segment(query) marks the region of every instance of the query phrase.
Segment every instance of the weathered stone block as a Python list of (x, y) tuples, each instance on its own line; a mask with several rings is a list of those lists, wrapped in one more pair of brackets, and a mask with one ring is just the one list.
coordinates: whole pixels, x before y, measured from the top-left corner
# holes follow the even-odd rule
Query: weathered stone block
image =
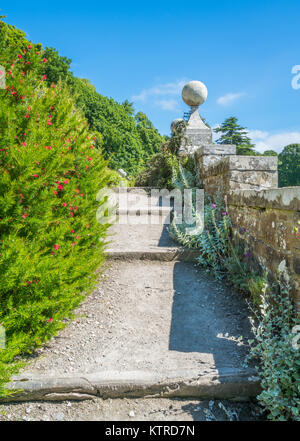
[[(206, 164), (202, 163), (203, 181), (205, 190), (212, 195), (215, 194), (217, 186), (220, 192), (225, 193), (231, 190), (244, 189), (256, 189), (277, 187), (278, 183), (277, 162), (277, 157), (271, 157), (241, 156), (231, 155), (222, 158), (217, 161), (213, 160), (209, 165), (208, 160)], [(202, 158), (209, 158), (209, 156), (202, 156)]]
[(248, 190), (241, 190), (233, 192), (228, 195), (229, 200), (231, 205), (238, 206), (246, 206), (261, 208), (272, 208), (282, 210), (291, 210), (295, 212), (300, 212), (300, 186), (296, 187), (291, 187), (277, 188), (265, 190), (256, 191)]

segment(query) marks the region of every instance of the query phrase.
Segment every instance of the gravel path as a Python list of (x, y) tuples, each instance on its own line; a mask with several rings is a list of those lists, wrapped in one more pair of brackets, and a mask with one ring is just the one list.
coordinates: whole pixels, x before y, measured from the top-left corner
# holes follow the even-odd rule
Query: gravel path
[(109, 399), (105, 400), (98, 398), (92, 400), (77, 402), (71, 401), (67, 401), (59, 403), (51, 402), (35, 402), (29, 403), (0, 405), (0, 421), (215, 421), (234, 421), (238, 419), (240, 421), (255, 421), (264, 419), (260, 408), (254, 403), (236, 403), (225, 401), (204, 400), (146, 398), (134, 399)]
[[(165, 379), (196, 379), (206, 376), (230, 375), (245, 368), (244, 362), (247, 351), (247, 339), (252, 337), (248, 317), (249, 311), (243, 298), (210, 277), (208, 273), (196, 267), (192, 262), (170, 261), (170, 249), (177, 247), (167, 235), (162, 225), (117, 225), (112, 229), (115, 233), (112, 250), (122, 248), (122, 260), (109, 260), (96, 289), (75, 312), (77, 318), (68, 324), (65, 329), (30, 357), (26, 370), (21, 373), (21, 378), (40, 377), (50, 378), (82, 376), (89, 374), (99, 374), (118, 379), (126, 377), (144, 379), (149, 375), (159, 377), (158, 385)], [(226, 401), (170, 398), (162, 398), (160, 394), (158, 398), (118, 399), (104, 399), (96, 397), (88, 401), (36, 402), (0, 404), (0, 420), (161, 420), (249, 420), (262, 419), (260, 409), (252, 402), (235, 403)], [(141, 251), (152, 249), (159, 256), (158, 260), (142, 260)], [(239, 391), (246, 395), (242, 385)], [(39, 387), (39, 379), (33, 387)], [(126, 259), (126, 248), (129, 253)]]
[[(251, 338), (247, 307), (241, 297), (217, 283), (204, 272), (198, 270), (191, 262), (115, 261), (109, 265), (96, 290), (76, 311), (77, 319), (68, 326), (44, 348), (40, 350), (40, 357), (33, 358), (25, 373), (44, 374), (51, 376), (58, 376), (62, 374), (106, 372), (151, 372), (169, 378), (187, 376), (191, 377), (218, 371), (241, 368), (247, 352), (247, 338)], [(243, 335), (243, 340), (237, 340)]]

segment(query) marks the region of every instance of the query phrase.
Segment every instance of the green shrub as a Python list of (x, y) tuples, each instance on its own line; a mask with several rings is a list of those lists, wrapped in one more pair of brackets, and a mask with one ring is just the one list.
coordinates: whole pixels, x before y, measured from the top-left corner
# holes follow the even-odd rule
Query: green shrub
[(257, 369), (261, 378), (262, 392), (257, 398), (261, 404), (268, 412), (268, 418), (274, 420), (279, 420), (283, 421), (290, 420), (300, 421), (300, 350), (293, 343), (294, 334), (293, 327), (300, 324), (290, 297), (290, 284), (284, 273), (279, 273), (277, 285), (271, 286), (266, 283), (261, 292), (259, 310), (253, 309), (254, 317), (257, 319), (252, 318), (252, 327), (256, 340), (251, 342), (251, 356), (258, 360)]
[[(7, 348), (0, 350), (0, 396), (4, 386), (15, 367), (16, 357), (26, 354), (55, 334), (64, 326), (63, 319), (70, 316), (72, 311), (95, 285), (96, 277), (95, 271), (103, 261), (104, 241), (108, 225), (99, 225), (96, 221), (96, 210), (101, 202), (96, 201), (96, 193), (110, 181), (110, 174), (102, 155), (94, 146), (95, 137), (89, 130), (85, 119), (76, 108), (73, 99), (62, 85), (47, 87), (46, 78), (38, 75), (39, 66), (47, 61), (32, 44), (22, 50), (11, 44), (5, 44), (0, 54), (0, 64), (6, 68), (7, 76), (6, 90), (1, 90), (0, 129), (0, 323), (6, 330)], [(0, 40), (3, 45), (7, 28), (0, 27)]]
[(152, 155), (152, 157), (147, 164), (146, 169), (141, 172), (137, 177), (135, 181), (135, 186), (142, 187), (172, 188), (171, 180), (172, 176), (172, 155), (162, 152)]

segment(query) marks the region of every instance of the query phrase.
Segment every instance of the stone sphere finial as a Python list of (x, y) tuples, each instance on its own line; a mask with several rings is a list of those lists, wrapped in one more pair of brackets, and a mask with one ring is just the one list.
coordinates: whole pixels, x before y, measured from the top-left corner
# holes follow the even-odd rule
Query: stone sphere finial
[(202, 82), (198, 81), (190, 81), (183, 87), (182, 94), (182, 98), (185, 103), (190, 106), (197, 106), (197, 107), (205, 102), (208, 94), (206, 86)]
[(179, 126), (184, 123), (184, 119), (180, 118), (176, 118), (178, 119), (174, 119), (171, 124), (171, 132), (174, 133)]

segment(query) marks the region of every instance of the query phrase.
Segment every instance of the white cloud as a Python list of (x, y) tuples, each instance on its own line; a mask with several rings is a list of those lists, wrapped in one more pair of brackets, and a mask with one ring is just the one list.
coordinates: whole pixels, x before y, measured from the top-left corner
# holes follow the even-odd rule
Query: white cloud
[(231, 104), (235, 101), (244, 96), (245, 96), (245, 93), (241, 92), (239, 93), (229, 93), (225, 95), (220, 97), (217, 99), (217, 103), (223, 106), (226, 106)]
[(254, 144), (256, 150), (262, 153), (266, 150), (274, 150), (278, 153), (280, 153), (286, 145), (294, 143), (300, 143), (300, 132), (284, 132), (272, 135), (269, 132), (257, 130), (249, 130), (249, 136)]
[(165, 99), (167, 100), (163, 100), (155, 101), (155, 105), (159, 107), (163, 110), (168, 110), (172, 111), (177, 109), (178, 107), (178, 101), (173, 99)]
[[(183, 86), (186, 84), (187, 80), (186, 79), (182, 79), (175, 82), (171, 83), (160, 84), (153, 87), (147, 89), (143, 89), (140, 93), (131, 97), (131, 101), (138, 101), (145, 102), (158, 97), (164, 97), (167, 99), (155, 100), (154, 104), (159, 107), (163, 110), (174, 110), (178, 108), (179, 100)], [(178, 98), (177, 100), (168, 98), (174, 96), (175, 94)]]

